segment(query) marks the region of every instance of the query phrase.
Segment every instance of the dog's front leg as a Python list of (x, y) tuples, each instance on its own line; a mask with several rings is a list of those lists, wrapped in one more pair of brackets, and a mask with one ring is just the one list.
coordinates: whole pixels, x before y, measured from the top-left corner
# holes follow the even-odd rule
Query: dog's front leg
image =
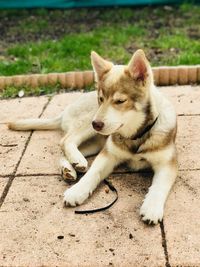
[(82, 177), (80, 181), (69, 189), (65, 191), (64, 196), (64, 203), (69, 206), (74, 206), (82, 204), (92, 193), (96, 188), (100, 182), (110, 174), (113, 170), (115, 166), (119, 164), (119, 160), (112, 154), (110, 153), (105, 149), (103, 149), (98, 156), (97, 156), (92, 165), (86, 174)]
[(142, 216), (142, 220), (148, 222), (150, 225), (151, 223), (156, 224), (160, 221), (162, 221), (164, 210), (164, 208), (165, 202), (172, 186), (176, 178), (177, 174), (177, 169), (176, 164), (167, 164), (163, 166), (158, 166), (154, 169), (155, 171), (152, 184), (147, 194), (146, 195), (140, 210), (140, 215)]

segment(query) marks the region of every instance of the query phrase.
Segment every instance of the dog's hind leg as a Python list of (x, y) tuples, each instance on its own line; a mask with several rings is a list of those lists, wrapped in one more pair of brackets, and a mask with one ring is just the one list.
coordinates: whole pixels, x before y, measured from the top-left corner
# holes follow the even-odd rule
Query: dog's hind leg
[(88, 128), (83, 129), (82, 128), (80, 132), (69, 131), (66, 135), (61, 141), (61, 145), (67, 158), (70, 163), (75, 169), (76, 171), (81, 172), (86, 172), (88, 167), (88, 163), (86, 159), (83, 154), (82, 154), (78, 148), (80, 145), (88, 139), (93, 137), (96, 134), (92, 128), (88, 127)]
[(103, 147), (105, 143), (106, 139), (104, 136), (97, 135), (92, 138), (88, 140), (82, 144), (80, 145), (79, 149), (82, 154), (86, 157), (95, 155), (100, 152)]

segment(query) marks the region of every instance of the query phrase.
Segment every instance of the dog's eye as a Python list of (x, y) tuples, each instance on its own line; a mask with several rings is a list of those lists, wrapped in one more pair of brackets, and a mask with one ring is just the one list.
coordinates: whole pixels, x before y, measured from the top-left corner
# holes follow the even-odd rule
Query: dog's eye
[(99, 97), (99, 100), (102, 104), (103, 100), (103, 97)]
[(126, 98), (125, 100), (116, 100), (115, 103), (116, 104), (118, 105), (123, 103), (126, 102)]

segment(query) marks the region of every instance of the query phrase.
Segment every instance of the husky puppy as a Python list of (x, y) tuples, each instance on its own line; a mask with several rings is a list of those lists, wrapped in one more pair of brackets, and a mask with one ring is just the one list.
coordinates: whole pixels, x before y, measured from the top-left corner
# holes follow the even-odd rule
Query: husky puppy
[[(91, 52), (91, 60), (95, 75), (95, 79), (97, 91), (83, 94), (78, 100), (68, 106), (61, 115), (53, 119), (32, 119), (16, 121), (9, 124), (9, 128), (17, 130), (44, 129), (56, 129), (61, 128), (66, 134), (61, 142), (66, 157), (61, 162), (64, 179), (76, 179), (76, 171), (81, 172), (86, 172), (80, 181), (64, 192), (64, 204), (71, 206), (81, 205), (92, 193), (101, 181), (111, 173), (116, 166), (124, 162), (135, 170), (140, 170), (146, 168), (151, 167), (154, 172), (153, 180), (148, 192), (146, 195), (140, 210), (140, 214), (143, 221), (155, 224), (162, 220), (165, 202), (177, 175), (177, 158), (175, 145), (176, 129), (176, 115), (172, 105), (154, 86), (152, 70), (149, 63), (142, 50), (137, 50), (131, 59), (128, 65), (115, 65), (99, 56), (96, 52)], [(85, 157), (91, 155), (99, 153), (89, 169)]]

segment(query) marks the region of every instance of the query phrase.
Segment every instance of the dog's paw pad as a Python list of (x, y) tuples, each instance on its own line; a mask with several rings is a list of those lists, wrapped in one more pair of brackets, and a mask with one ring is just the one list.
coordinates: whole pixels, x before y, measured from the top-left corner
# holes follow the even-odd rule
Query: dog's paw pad
[(75, 181), (77, 178), (76, 172), (68, 169), (69, 168), (63, 167), (62, 166), (61, 172), (63, 179), (67, 181)]
[(77, 172), (83, 173), (87, 172), (88, 167), (86, 166), (88, 165), (84, 166), (83, 166), (78, 163), (72, 163), (72, 165)]

